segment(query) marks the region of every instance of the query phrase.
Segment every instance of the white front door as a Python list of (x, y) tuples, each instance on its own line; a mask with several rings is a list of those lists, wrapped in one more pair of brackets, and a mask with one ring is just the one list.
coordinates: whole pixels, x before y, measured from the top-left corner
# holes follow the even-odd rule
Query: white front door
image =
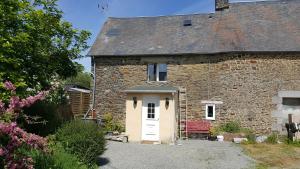
[(159, 111), (160, 107), (159, 102), (160, 101), (159, 97), (145, 97), (143, 98), (142, 117), (142, 140), (153, 141), (158, 141), (159, 139), (159, 118), (160, 116)]

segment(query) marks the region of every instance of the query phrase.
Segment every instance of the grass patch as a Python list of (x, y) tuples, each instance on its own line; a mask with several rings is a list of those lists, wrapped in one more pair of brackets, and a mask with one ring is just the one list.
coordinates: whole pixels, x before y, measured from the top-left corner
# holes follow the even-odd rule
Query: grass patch
[(257, 161), (257, 165), (256, 168), (258, 169), (275, 168), (298, 168), (300, 165), (300, 148), (292, 145), (282, 144), (271, 144), (264, 143), (260, 144), (243, 144), (241, 145), (244, 149), (247, 155), (251, 156), (251, 157)]

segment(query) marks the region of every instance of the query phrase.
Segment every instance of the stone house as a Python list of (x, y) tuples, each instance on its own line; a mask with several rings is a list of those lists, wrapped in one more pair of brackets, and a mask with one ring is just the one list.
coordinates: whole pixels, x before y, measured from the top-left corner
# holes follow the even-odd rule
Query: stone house
[(286, 121), (288, 113), (300, 114), (300, 0), (285, 0), (258, 2), (229, 3), (225, 0), (216, 0), (216, 13), (151, 17), (121, 18), (109, 18), (101, 30), (88, 55), (92, 57), (93, 70), (96, 74), (94, 105), (100, 119), (105, 112), (110, 112), (126, 126), (126, 132), (129, 136), (129, 141), (140, 141), (145, 140), (167, 142), (174, 141), (178, 136), (178, 121), (186, 116), (187, 120), (206, 119), (216, 124), (232, 121), (239, 121), (243, 127), (248, 127), (259, 133), (269, 133), (273, 130), (278, 131), (285, 131), (282, 124)]

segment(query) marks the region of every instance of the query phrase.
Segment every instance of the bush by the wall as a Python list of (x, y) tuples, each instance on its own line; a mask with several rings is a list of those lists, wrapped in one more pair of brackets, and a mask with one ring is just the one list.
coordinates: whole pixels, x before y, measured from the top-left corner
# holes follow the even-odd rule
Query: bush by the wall
[(56, 136), (57, 141), (59, 141), (67, 152), (73, 154), (74, 154), (84, 163), (89, 166), (93, 166), (98, 161), (96, 161), (98, 156), (102, 154), (105, 150), (105, 141), (103, 132), (99, 128), (96, 123), (91, 122), (87, 122), (80, 120), (74, 120), (64, 125), (62, 128), (57, 131)]
[(105, 113), (103, 117), (104, 126), (104, 130), (107, 132), (112, 131), (116, 131), (121, 132), (125, 131), (125, 129), (121, 123), (114, 119), (111, 113)]
[(236, 133), (240, 132), (241, 129), (240, 124), (241, 123), (234, 121), (230, 121), (232, 122), (229, 122), (221, 126), (222, 130), (222, 131), (230, 133)]
[(268, 136), (266, 142), (270, 144), (277, 144), (278, 140), (277, 134), (273, 133), (272, 134)]
[(247, 143), (250, 144), (255, 144), (256, 142), (256, 135), (252, 133), (250, 133), (246, 135), (247, 139)]

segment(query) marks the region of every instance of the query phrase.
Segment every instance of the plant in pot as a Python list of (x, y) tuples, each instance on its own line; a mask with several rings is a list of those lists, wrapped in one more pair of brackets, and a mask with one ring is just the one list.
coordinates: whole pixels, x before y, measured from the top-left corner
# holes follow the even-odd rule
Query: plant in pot
[(224, 135), (223, 137), (224, 132), (222, 131), (220, 127), (216, 126), (214, 128), (213, 126), (210, 130), (210, 140), (211, 140), (223, 141), (224, 139)]

